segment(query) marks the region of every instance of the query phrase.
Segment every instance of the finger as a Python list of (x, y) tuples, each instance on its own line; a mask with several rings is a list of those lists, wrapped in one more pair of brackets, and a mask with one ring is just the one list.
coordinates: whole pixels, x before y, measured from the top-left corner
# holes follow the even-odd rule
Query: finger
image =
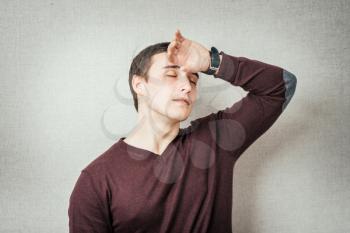
[(174, 41), (172, 41), (169, 45), (167, 49), (168, 52), (174, 52), (175, 48), (176, 50), (175, 44), (176, 46), (176, 42)]
[(170, 62), (174, 62), (173, 61), (174, 54), (172, 46), (169, 45), (167, 49), (167, 57)]
[(173, 63), (174, 61), (174, 56), (170, 55), (167, 56), (169, 62)]
[(185, 39), (181, 33), (179, 29), (178, 28), (175, 34), (175, 35), (178, 41), (179, 40), (181, 42), (183, 42)]
[(179, 49), (181, 47), (181, 43), (178, 41), (176, 41), (175, 46), (176, 49)]
[(170, 53), (168, 50), (167, 55), (167, 57), (169, 61), (172, 61), (174, 56), (174, 53), (170, 51)]
[(175, 63), (177, 56), (177, 52), (171, 52), (167, 54), (167, 57), (170, 62)]
[(176, 44), (172, 45), (173, 46), (169, 49), (170, 53), (175, 54), (175, 55), (179, 53), (180, 45), (179, 45), (175, 43)]
[(171, 62), (173, 63), (174, 61), (174, 56), (176, 56), (172, 53), (167, 53), (167, 59)]
[(174, 40), (172, 42), (172, 46), (173, 48), (177, 48), (180, 44), (178, 41)]
[(178, 48), (181, 46), (181, 41), (175, 36), (173, 39), (173, 40), (175, 43), (175, 47)]

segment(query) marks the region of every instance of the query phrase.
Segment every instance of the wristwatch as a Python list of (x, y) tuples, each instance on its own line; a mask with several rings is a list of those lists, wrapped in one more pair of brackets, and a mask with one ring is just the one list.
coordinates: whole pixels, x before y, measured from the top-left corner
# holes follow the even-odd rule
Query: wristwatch
[(209, 75), (211, 75), (215, 74), (215, 73), (219, 68), (220, 62), (220, 58), (218, 50), (215, 47), (211, 47), (211, 50), (209, 51), (210, 55), (210, 66), (207, 71), (202, 72)]

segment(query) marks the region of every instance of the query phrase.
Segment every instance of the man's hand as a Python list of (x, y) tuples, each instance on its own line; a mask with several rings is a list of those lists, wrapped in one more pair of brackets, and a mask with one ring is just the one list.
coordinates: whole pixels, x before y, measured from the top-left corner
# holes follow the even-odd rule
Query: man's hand
[(178, 28), (174, 37), (174, 38), (169, 45), (167, 51), (168, 60), (173, 63), (178, 65), (181, 67), (180, 69), (186, 72), (194, 72), (192, 73), (200, 72), (208, 70), (210, 63), (210, 55), (209, 50), (202, 45), (196, 42), (183, 37)]

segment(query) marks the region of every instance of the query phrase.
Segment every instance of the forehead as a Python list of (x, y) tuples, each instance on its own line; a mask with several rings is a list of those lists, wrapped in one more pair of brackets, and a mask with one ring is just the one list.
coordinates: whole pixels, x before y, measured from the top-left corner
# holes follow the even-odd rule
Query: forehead
[(161, 52), (163, 53), (159, 53), (152, 56), (151, 63), (151, 67), (154, 66), (156, 68), (162, 68), (163, 66), (170, 65), (175, 65), (175, 64), (170, 62), (167, 58), (167, 53), (165, 52)]
[[(172, 69), (178, 70), (180, 67), (176, 64), (169, 61), (167, 57), (167, 53), (165, 52), (161, 52), (163, 53), (160, 53), (153, 55), (151, 61), (151, 65), (150, 70), (152, 70), (158, 73), (158, 72), (162, 72), (167, 70)], [(198, 73), (192, 73), (195, 74), (199, 79)]]

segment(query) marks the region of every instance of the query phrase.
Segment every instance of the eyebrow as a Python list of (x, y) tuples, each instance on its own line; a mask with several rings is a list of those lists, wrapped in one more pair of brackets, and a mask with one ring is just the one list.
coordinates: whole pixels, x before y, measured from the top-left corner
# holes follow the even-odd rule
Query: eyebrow
[[(163, 69), (172, 68), (180, 68), (180, 66), (176, 65), (166, 65), (168, 66), (164, 66)], [(191, 73), (197, 76), (198, 79), (199, 77), (198, 73)]]

